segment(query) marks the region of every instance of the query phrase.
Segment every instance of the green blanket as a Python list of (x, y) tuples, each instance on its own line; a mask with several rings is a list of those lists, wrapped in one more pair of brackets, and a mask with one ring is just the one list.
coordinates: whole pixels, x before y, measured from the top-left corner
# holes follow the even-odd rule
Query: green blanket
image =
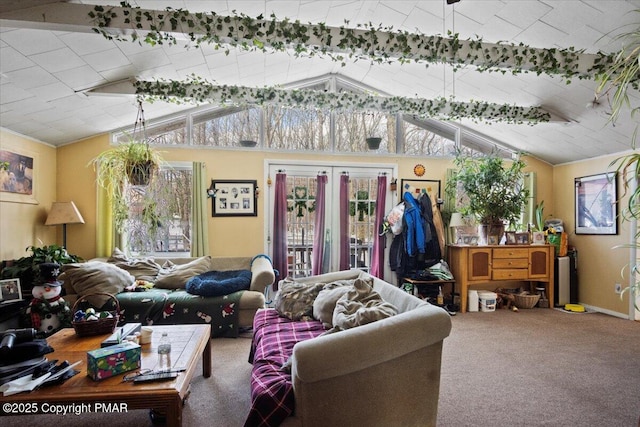
[(134, 322), (146, 325), (191, 324), (211, 324), (211, 337), (237, 337), (239, 332), (238, 323), (238, 315), (239, 299), (244, 291), (239, 291), (228, 295), (217, 297), (204, 297), (190, 294), (183, 289), (170, 290), (157, 288), (141, 292), (122, 292), (116, 295), (120, 308), (120, 323)]

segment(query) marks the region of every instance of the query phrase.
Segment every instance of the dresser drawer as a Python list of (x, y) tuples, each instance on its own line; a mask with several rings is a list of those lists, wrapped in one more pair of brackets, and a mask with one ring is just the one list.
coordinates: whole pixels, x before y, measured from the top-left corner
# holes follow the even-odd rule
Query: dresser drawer
[(492, 272), (492, 280), (526, 280), (528, 277), (528, 269), (494, 269)]
[(493, 260), (492, 267), (495, 269), (501, 269), (528, 268), (529, 263), (527, 258), (498, 258)]
[(493, 249), (493, 255), (492, 253), (493, 258), (528, 258), (529, 250), (526, 248), (501, 248), (497, 249)]

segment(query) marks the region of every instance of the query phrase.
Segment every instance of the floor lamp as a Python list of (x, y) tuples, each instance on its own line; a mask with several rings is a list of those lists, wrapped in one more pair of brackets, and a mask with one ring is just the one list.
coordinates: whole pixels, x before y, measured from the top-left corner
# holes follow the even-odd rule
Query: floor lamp
[(48, 215), (45, 225), (51, 226), (54, 225), (63, 225), (63, 246), (66, 250), (66, 228), (67, 224), (84, 224), (85, 222), (82, 216), (73, 201), (68, 202), (53, 202), (51, 210)]

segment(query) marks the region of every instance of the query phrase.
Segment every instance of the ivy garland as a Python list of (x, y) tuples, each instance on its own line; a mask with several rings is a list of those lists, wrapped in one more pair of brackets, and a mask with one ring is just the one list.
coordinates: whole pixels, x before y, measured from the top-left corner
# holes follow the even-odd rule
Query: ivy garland
[[(218, 49), (224, 48), (227, 55), (230, 47), (267, 52), (284, 51), (293, 51), (296, 56), (325, 56), (345, 65), (347, 60), (364, 58), (375, 63), (407, 62), (426, 63), (449, 63), (457, 69), (465, 65), (475, 65), (478, 70), (517, 74), (527, 72), (561, 76), (569, 84), (572, 78), (591, 79), (606, 71), (613, 63), (616, 54), (597, 53), (589, 56), (572, 47), (561, 49), (539, 49), (522, 44), (484, 43), (481, 38), (470, 40), (460, 40), (457, 34), (449, 34), (448, 38), (398, 30), (380, 25), (369, 24), (359, 24), (354, 28), (329, 26), (322, 22), (315, 24), (288, 20), (277, 20), (273, 13), (267, 21), (260, 15), (255, 19), (234, 11), (234, 16), (222, 16), (215, 13), (192, 13), (183, 9), (167, 8), (163, 11), (146, 10), (131, 6), (127, 1), (121, 1), (120, 8), (95, 6), (89, 15), (95, 25), (93, 30), (110, 40), (128, 40), (147, 43), (151, 45), (164, 44), (174, 45), (180, 42), (172, 33), (181, 32), (196, 46), (207, 43)], [(116, 20), (132, 27), (128, 34), (114, 34), (108, 29)]]
[(538, 107), (526, 107), (477, 101), (459, 102), (440, 97), (434, 99), (410, 98), (397, 96), (385, 97), (347, 91), (339, 93), (317, 91), (309, 89), (293, 89), (289, 90), (275, 87), (256, 88), (230, 85), (213, 85), (196, 76), (192, 76), (184, 82), (170, 80), (138, 81), (133, 83), (140, 100), (151, 102), (159, 100), (176, 103), (214, 103), (224, 106), (270, 105), (274, 106), (325, 109), (348, 112), (363, 111), (379, 111), (391, 114), (408, 114), (423, 118), (438, 118), (448, 120), (456, 120), (462, 118), (470, 118), (477, 121), (500, 121), (519, 124), (525, 123), (532, 124), (550, 121), (550, 114)]

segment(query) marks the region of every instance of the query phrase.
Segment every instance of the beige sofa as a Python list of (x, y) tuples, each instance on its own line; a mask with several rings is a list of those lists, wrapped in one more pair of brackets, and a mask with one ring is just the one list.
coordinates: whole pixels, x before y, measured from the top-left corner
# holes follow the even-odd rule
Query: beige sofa
[[(64, 265), (59, 280), (63, 281), (66, 293), (64, 298), (72, 306), (79, 296), (96, 292), (105, 292), (116, 295), (123, 291), (123, 287), (137, 280), (145, 280), (158, 284), (161, 278), (164, 289), (175, 290), (183, 290), (185, 281), (194, 275), (213, 270), (221, 271), (234, 270), (248, 270), (252, 272), (249, 290), (243, 292), (238, 302), (238, 327), (243, 328), (251, 328), (256, 311), (265, 306), (264, 292), (267, 287), (273, 284), (275, 275), (270, 259), (262, 254), (255, 257), (216, 257), (182, 258), (158, 257), (137, 260), (133, 259), (95, 258), (85, 263), (71, 264)], [(162, 271), (171, 271), (171, 276), (154, 271), (156, 265), (172, 267)], [(100, 301), (94, 301), (93, 306), (101, 306)], [(145, 296), (142, 291), (139, 296)], [(125, 293), (133, 295), (137, 293)]]
[(442, 347), (444, 339), (449, 335), (451, 328), (451, 317), (442, 309), (417, 298), (388, 283), (359, 270), (354, 269), (295, 280), (310, 284), (362, 277), (372, 277), (375, 291), (398, 309), (398, 315), (350, 329), (324, 335), (295, 344), (291, 359), (291, 375), (295, 404), (294, 412), (282, 425), (289, 426), (436, 426), (438, 405)]

